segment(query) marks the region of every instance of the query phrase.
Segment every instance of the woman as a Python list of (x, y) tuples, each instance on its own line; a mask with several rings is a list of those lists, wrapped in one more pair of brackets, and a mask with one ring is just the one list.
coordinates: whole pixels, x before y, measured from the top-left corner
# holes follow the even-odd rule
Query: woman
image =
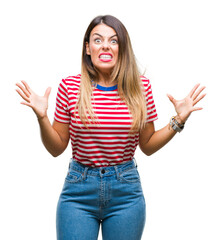
[(145, 155), (150, 155), (162, 148), (176, 133), (182, 131), (188, 118), (193, 111), (202, 110), (198, 107), (193, 107), (206, 95), (201, 93), (205, 87), (199, 88), (199, 84), (194, 87), (187, 97), (179, 101), (168, 95), (169, 99), (174, 105), (177, 115), (171, 118), (170, 123), (156, 132), (153, 123), (157, 116), (150, 83), (148, 79), (140, 75), (135, 60), (129, 37), (127, 31), (121, 22), (113, 16), (99, 16), (92, 20), (85, 34), (83, 45), (81, 75), (74, 76), (63, 79), (59, 86), (56, 102), (55, 119), (51, 126), (47, 115), (48, 99), (50, 92), (50, 88), (47, 89), (43, 97), (36, 95), (24, 80), (23, 85), (18, 83), (17, 91), (24, 100), (23, 104), (32, 108), (37, 116), (40, 125), (42, 141), (48, 151), (55, 157), (61, 154), (66, 148), (70, 138), (72, 145), (72, 157), (67, 175), (57, 208), (57, 239), (68, 240), (72, 239), (91, 240), (97, 240), (100, 223), (102, 227), (103, 240), (137, 240), (141, 238), (145, 222), (145, 202), (136, 163), (134, 157), (135, 150), (138, 144)]

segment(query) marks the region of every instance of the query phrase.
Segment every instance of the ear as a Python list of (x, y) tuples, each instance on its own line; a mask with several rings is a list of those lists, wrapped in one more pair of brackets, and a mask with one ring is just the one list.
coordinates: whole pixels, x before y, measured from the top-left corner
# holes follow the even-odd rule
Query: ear
[(86, 53), (87, 55), (91, 55), (90, 51), (89, 44), (90, 43), (86, 42)]

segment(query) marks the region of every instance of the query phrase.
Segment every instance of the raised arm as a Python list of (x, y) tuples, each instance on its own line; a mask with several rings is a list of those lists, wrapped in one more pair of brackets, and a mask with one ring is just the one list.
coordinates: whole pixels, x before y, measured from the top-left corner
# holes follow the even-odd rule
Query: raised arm
[(15, 85), (20, 89), (15, 89), (18, 93), (25, 101), (20, 103), (27, 106), (32, 108), (37, 117), (39, 123), (42, 142), (50, 154), (55, 157), (59, 156), (66, 148), (68, 144), (69, 140), (69, 124), (65, 124), (54, 121), (52, 126), (47, 115), (48, 103), (48, 99), (52, 88), (47, 88), (46, 92), (45, 92), (44, 96), (40, 96), (36, 95), (25, 81), (22, 81), (22, 84), (18, 83)]
[[(139, 139), (139, 145), (141, 149), (146, 155), (150, 155), (154, 153), (160, 149), (165, 145), (174, 137), (177, 132), (172, 128), (172, 124), (168, 124), (163, 128), (157, 131), (156, 132), (154, 126), (153, 122), (151, 122), (146, 124), (145, 128), (140, 132)], [(173, 104), (177, 113), (177, 116), (175, 116), (176, 123), (182, 126), (183, 126), (189, 117), (192, 112), (197, 111), (203, 109), (199, 107), (194, 107), (206, 94), (199, 95), (201, 94), (201, 92), (206, 88), (204, 87), (199, 88), (200, 84), (197, 84), (184, 99), (180, 100), (175, 100), (172, 96), (168, 94), (168, 97)]]

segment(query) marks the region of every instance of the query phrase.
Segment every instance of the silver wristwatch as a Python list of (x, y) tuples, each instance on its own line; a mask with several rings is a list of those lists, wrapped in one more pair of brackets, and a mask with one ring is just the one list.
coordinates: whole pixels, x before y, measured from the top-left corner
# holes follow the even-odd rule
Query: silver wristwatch
[(172, 117), (170, 121), (170, 125), (174, 131), (179, 132), (181, 132), (184, 128), (184, 124), (179, 124), (177, 120), (176, 121), (175, 117)]

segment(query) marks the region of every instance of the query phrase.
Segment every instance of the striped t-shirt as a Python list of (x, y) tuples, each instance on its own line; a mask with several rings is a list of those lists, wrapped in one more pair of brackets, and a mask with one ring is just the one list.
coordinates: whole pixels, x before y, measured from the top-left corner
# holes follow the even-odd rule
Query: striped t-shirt
[[(72, 158), (81, 163), (88, 166), (94, 167), (111, 166), (124, 163), (128, 161), (132, 160), (137, 146), (139, 142), (139, 132), (130, 135), (129, 132), (132, 122), (131, 115), (126, 104), (121, 100), (118, 92), (117, 85), (112, 87), (103, 87), (99, 85), (94, 88), (91, 102), (93, 109), (100, 123), (88, 125), (88, 130), (82, 123), (77, 113), (75, 119), (74, 111), (77, 100), (77, 95), (80, 87), (81, 75), (72, 76), (62, 80), (59, 86), (56, 101), (56, 106), (54, 119), (59, 122), (71, 125), (69, 129), (72, 148)], [(152, 93), (150, 81), (142, 75), (141, 79), (144, 85), (145, 91), (147, 111), (147, 118), (146, 122), (150, 122), (157, 119), (157, 115)]]

